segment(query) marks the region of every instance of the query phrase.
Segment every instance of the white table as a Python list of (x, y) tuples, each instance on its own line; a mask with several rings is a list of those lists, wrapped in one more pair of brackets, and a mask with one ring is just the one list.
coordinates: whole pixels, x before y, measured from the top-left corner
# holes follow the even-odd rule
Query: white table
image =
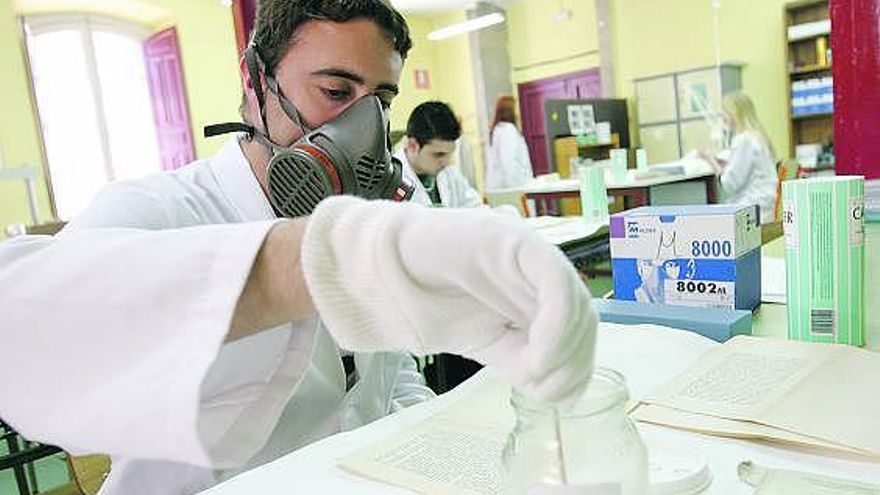
[[(469, 393), (488, 379), (485, 370), (446, 395), (375, 422), (359, 429), (324, 439), (271, 463), (242, 474), (205, 492), (206, 495), (341, 494), (376, 495), (380, 494), (403, 495), (413, 492), (350, 474), (336, 467), (336, 459), (408, 428), (469, 397)], [(640, 423), (639, 428), (648, 446), (660, 443), (684, 446), (697, 449), (707, 456), (714, 480), (704, 494), (750, 494), (752, 489), (737, 479), (736, 469), (738, 462), (748, 459), (769, 467), (799, 470), (866, 481), (880, 482), (880, 462), (870, 462), (863, 459), (813, 450), (781, 447), (774, 444), (717, 438)], [(718, 344), (692, 333), (660, 327), (601, 325), (597, 355), (597, 364), (621, 371), (627, 378), (632, 397), (639, 398), (651, 393), (685, 369), (703, 352)], [(473, 412), (477, 416), (488, 412), (478, 410)]]

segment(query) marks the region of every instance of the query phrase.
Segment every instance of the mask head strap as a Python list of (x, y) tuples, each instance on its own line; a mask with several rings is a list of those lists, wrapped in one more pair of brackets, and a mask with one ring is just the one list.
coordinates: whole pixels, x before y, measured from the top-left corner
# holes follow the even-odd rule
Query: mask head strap
[(260, 115), (263, 125), (263, 131), (268, 136), (269, 132), (268, 127), (265, 109), (265, 97), (262, 86), (260, 74), (265, 72), (265, 67), (259, 55), (256, 45), (250, 44), (247, 48), (244, 53), (245, 60), (253, 89), (257, 99)]
[(272, 75), (267, 74), (265, 75), (267, 86), (278, 98), (283, 111), (302, 131), (303, 135), (308, 134), (309, 130), (307, 126), (305, 125), (297, 108), (283, 93), (280, 86)]

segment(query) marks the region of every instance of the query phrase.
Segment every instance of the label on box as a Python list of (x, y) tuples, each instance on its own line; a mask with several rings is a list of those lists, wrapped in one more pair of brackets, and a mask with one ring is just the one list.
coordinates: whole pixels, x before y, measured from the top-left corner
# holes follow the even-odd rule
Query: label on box
[(680, 280), (665, 280), (665, 299), (667, 304), (686, 306), (733, 308), (735, 303), (735, 283), (722, 281)]
[(697, 207), (682, 207), (679, 211), (668, 208), (656, 209), (656, 213), (615, 215), (611, 222), (611, 248), (615, 298), (645, 303), (708, 307), (751, 309), (758, 302), (760, 291), (760, 226), (757, 207), (745, 207), (727, 210), (722, 214), (711, 214), (712, 208), (706, 206), (705, 213)]
[(783, 205), (782, 220), (786, 244), (787, 248), (792, 249), (797, 249), (799, 245), (799, 233), (798, 229), (797, 216), (793, 205), (790, 201), (786, 201)]
[(850, 214), (849, 219), (849, 233), (851, 246), (860, 246), (864, 245), (865, 238), (864, 227), (864, 220), (865, 202), (863, 196), (855, 196), (850, 199), (849, 210)]

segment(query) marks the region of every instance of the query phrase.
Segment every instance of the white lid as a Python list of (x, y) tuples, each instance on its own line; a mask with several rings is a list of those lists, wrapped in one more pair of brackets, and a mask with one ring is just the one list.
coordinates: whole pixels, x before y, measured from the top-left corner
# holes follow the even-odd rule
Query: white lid
[(711, 484), (711, 474), (706, 459), (699, 451), (683, 447), (663, 445), (651, 446), (649, 454), (649, 461), (650, 495), (690, 495), (699, 493)]

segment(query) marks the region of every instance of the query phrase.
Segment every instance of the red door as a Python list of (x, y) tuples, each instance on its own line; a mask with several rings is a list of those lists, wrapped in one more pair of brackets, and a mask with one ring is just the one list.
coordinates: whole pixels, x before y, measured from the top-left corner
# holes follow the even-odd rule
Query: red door
[(834, 58), (833, 70), (834, 86), (834, 150), (837, 175), (864, 175), (868, 180), (880, 179), (880, 89), (880, 26), (878, 26), (880, 7), (878, 0), (837, 0), (830, 3), (830, 13), (834, 34), (831, 39), (833, 53), (843, 55)]
[(598, 68), (585, 71), (578, 72), (521, 84), (518, 87), (523, 134), (527, 143), (532, 164), (535, 175), (550, 173), (549, 146), (546, 134), (546, 126), (544, 116), (544, 101), (551, 99), (579, 99), (598, 98), (601, 94), (601, 82)]
[(173, 170), (191, 162), (195, 159), (188, 106), (176, 30), (172, 27), (156, 34), (147, 39), (144, 44), (144, 53), (147, 69), (147, 76), (152, 101), (154, 120), (156, 128), (161, 162), (163, 170)]

